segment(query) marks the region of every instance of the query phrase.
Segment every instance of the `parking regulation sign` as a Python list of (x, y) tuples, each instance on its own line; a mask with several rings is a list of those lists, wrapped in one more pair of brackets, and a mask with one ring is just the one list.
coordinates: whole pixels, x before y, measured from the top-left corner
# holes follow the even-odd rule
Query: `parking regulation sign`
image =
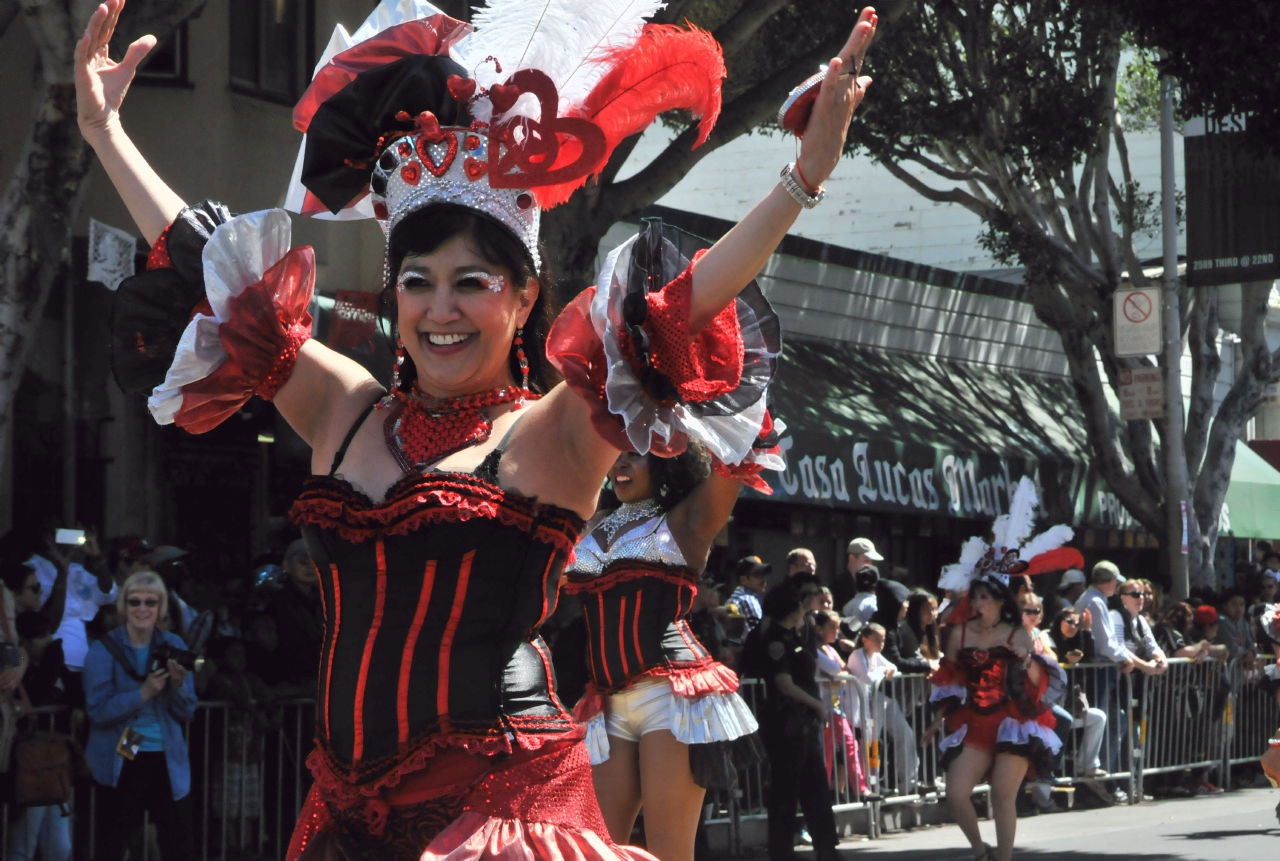
[(1153, 355), (1162, 352), (1163, 339), (1161, 305), (1161, 290), (1157, 288), (1118, 289), (1114, 294), (1114, 313), (1113, 322), (1115, 354), (1119, 357), (1127, 357)]

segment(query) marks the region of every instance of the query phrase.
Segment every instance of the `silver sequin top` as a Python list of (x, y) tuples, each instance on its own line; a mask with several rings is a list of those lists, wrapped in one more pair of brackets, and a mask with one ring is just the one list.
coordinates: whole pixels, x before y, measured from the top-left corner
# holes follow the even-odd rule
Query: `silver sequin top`
[[(666, 515), (651, 501), (624, 504), (578, 541), (575, 551), (576, 557), (566, 573), (582, 575), (600, 575), (610, 563), (622, 559), (632, 559), (672, 566), (682, 566), (687, 564), (669, 528)], [(630, 522), (634, 522), (606, 550), (602, 548), (596, 538), (597, 531), (603, 531), (607, 537)]]

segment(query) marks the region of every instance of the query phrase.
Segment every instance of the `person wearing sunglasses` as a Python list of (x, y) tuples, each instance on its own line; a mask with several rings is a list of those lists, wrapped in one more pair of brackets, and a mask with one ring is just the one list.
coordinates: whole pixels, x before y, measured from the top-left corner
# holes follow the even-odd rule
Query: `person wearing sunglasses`
[(1168, 668), (1166, 655), (1160, 648), (1149, 623), (1142, 613), (1145, 598), (1143, 587), (1136, 580), (1128, 580), (1120, 585), (1111, 601), (1113, 611), (1118, 613), (1117, 635), (1123, 639), (1125, 647), (1132, 655), (1134, 668), (1147, 675), (1162, 675)]
[(161, 645), (171, 650), (186, 650), (184, 640), (157, 627), (168, 608), (168, 596), (164, 583), (156, 573), (144, 570), (130, 575), (119, 592), (117, 606), (124, 623), (90, 646), (85, 665), (86, 708), (91, 727), (86, 755), (97, 790), (98, 845), (95, 856), (103, 861), (119, 861), (132, 829), (141, 822), (146, 809), (156, 827), (164, 861), (187, 861), (192, 855), (192, 818), (190, 798), (190, 763), (183, 733), (184, 724), (193, 717), (197, 703), (192, 674), (175, 660), (163, 660), (154, 654)]

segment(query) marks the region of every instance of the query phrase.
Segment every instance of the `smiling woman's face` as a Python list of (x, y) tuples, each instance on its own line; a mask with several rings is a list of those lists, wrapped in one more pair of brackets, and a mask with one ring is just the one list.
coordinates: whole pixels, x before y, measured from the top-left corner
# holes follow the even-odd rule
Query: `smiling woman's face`
[(654, 494), (649, 466), (647, 457), (633, 452), (620, 454), (608, 473), (608, 477), (620, 502), (629, 503), (651, 498)]
[(535, 278), (520, 285), (512, 285), (513, 274), (506, 268), (484, 260), (465, 234), (451, 238), (430, 254), (405, 256), (396, 281), (398, 326), (404, 347), (416, 367), (420, 390), (438, 397), (454, 397), (514, 384), (509, 363), (515, 328), (525, 325), (540, 288)]

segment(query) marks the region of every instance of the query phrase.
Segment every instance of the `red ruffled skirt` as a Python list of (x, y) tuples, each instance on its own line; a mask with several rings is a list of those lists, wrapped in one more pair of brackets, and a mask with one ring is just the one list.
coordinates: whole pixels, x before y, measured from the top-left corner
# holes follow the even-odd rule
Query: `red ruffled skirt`
[(288, 850), (287, 861), (477, 861), (655, 861), (643, 850), (615, 845), (610, 839), (595, 797), (586, 746), (579, 740), (551, 743), (537, 750), (518, 750), (509, 756), (489, 757), (451, 748), (438, 752), (422, 769), (403, 776), (398, 784), (356, 806), (341, 807), (326, 798), (319, 780), (308, 795)]

